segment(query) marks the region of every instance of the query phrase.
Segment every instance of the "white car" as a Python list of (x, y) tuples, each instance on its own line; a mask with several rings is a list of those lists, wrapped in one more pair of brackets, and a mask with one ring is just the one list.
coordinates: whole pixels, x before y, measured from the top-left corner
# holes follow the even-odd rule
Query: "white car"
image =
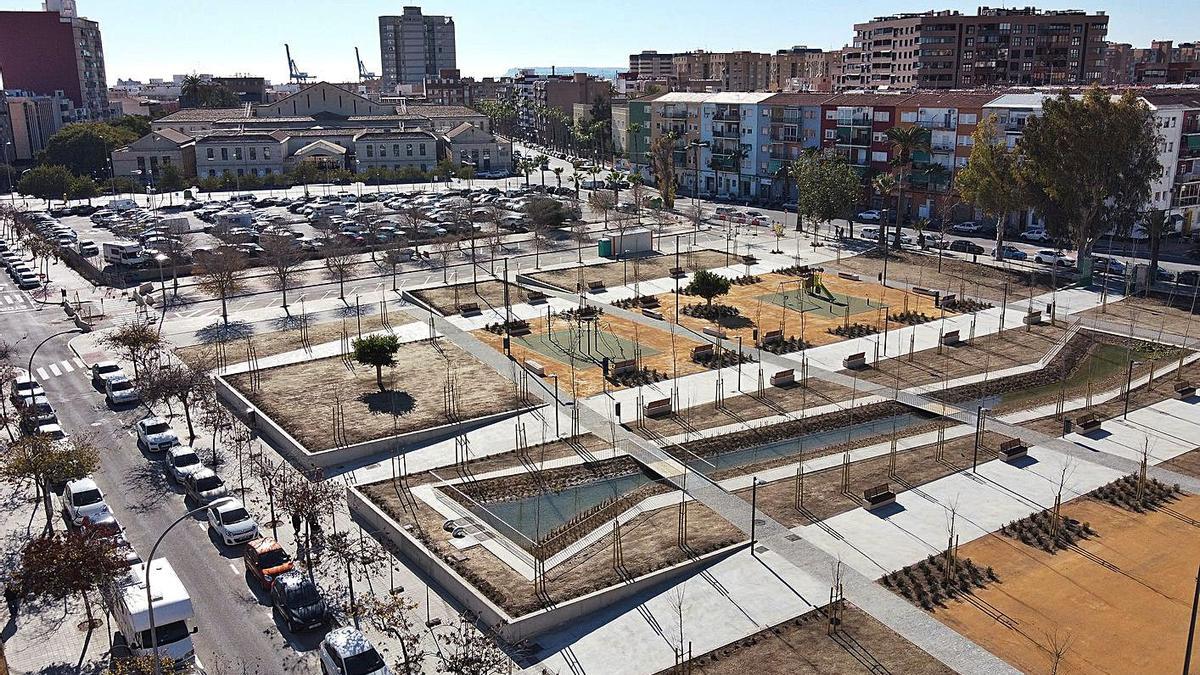
[(62, 497), (63, 508), (67, 517), (74, 526), (81, 526), (86, 518), (91, 523), (97, 523), (112, 518), (111, 511), (105, 501), (102, 493), (92, 478), (87, 477), (67, 482)]
[(202, 504), (209, 504), (228, 495), (228, 490), (223, 480), (208, 468), (204, 468), (189, 475), (182, 481), (186, 496), (190, 497), (196, 502)]
[(1049, 250), (1043, 250), (1038, 252), (1034, 257), (1035, 262), (1043, 264), (1070, 267), (1076, 262), (1064, 254), (1065, 253)]
[(168, 450), (165, 462), (167, 474), (174, 480), (182, 484), (188, 476), (196, 473), (205, 468), (194, 449), (186, 445), (176, 445)]
[(956, 224), (951, 227), (952, 232), (963, 234), (974, 234), (982, 232), (985, 228), (980, 224), (969, 221)]
[(20, 406), (20, 402), (24, 399), (31, 399), (38, 396), (44, 396), (45, 392), (37, 380), (27, 375), (18, 375), (12, 382), (10, 386), (10, 392), (12, 400)]
[(876, 227), (864, 227), (859, 229), (859, 234), (862, 238), (873, 241), (878, 241), (880, 234), (880, 229)]
[(240, 500), (234, 499), (224, 499), (210, 505), (207, 511), (207, 515), (210, 528), (218, 534), (226, 545), (232, 546), (248, 542), (258, 536), (258, 527), (256, 522), (249, 514)]
[(1021, 239), (1032, 242), (1050, 242), (1054, 239), (1043, 229), (1037, 228), (1035, 229), (1030, 229), (1023, 232), (1019, 235)]
[(180, 444), (178, 437), (167, 421), (160, 417), (149, 417), (139, 421), (135, 426), (139, 445), (151, 452), (161, 452)]
[(140, 399), (140, 395), (132, 381), (122, 375), (118, 377), (110, 377), (104, 381), (105, 395), (106, 400), (110, 405), (115, 406), (131, 404), (135, 403)]
[(880, 211), (876, 210), (869, 210), (867, 211), (861, 212), (856, 215), (856, 219), (863, 222), (879, 222), (881, 215)]
[(126, 377), (121, 367), (115, 361), (101, 361), (92, 365), (91, 370), (92, 383), (96, 386), (103, 387), (104, 382), (110, 379), (118, 377), (122, 378)]
[(353, 627), (345, 626), (330, 631), (322, 641), (318, 649), (322, 673), (328, 675), (390, 675), (391, 672), (380, 655), (363, 633)]

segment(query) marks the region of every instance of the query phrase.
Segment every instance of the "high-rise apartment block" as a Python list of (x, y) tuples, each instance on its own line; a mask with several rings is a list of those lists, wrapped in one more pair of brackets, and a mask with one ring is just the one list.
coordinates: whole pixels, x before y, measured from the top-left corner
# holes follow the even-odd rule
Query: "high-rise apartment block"
[(442, 69), (456, 69), (455, 32), (453, 18), (448, 16), (423, 16), (420, 7), (407, 6), (401, 16), (379, 16), (379, 24), (383, 87), (390, 88), (404, 84), (422, 84), (426, 77), (437, 78)]
[(640, 53), (629, 55), (629, 76), (634, 79), (668, 79), (674, 75), (673, 59), (676, 55), (672, 53), (660, 53), (654, 50), (644, 50)]
[(80, 119), (103, 119), (109, 113), (102, 41), (98, 23), (77, 16), (74, 2), (70, 0), (45, 0), (42, 11), (0, 11), (0, 75), (7, 90), (22, 90), (40, 96), (61, 96), (71, 100), (73, 113)]
[(1105, 44), (1109, 17), (1102, 12), (1090, 13), (1076, 10), (1044, 11), (1033, 8), (979, 8), (976, 15), (963, 15), (956, 11), (935, 11), (879, 17), (856, 25), (854, 43), (845, 49), (838, 87), (887, 87), (893, 89), (932, 88), (962, 88), (1011, 85), (1069, 85), (1100, 81), (1104, 78)]

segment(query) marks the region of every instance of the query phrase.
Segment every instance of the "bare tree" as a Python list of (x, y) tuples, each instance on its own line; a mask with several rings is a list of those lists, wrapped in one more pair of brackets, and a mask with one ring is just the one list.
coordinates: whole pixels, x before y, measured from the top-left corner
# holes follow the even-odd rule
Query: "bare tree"
[(324, 264), (329, 278), (337, 281), (339, 285), (339, 299), (345, 301), (344, 288), (344, 281), (351, 273), (357, 257), (357, 251), (348, 244), (341, 240), (332, 240), (325, 248), (325, 255)]
[(609, 214), (616, 206), (616, 199), (610, 192), (599, 190), (593, 190), (588, 197), (588, 203), (590, 207), (603, 213), (604, 221), (604, 229), (608, 229)]
[(1057, 675), (1064, 659), (1065, 659), (1070, 650), (1073, 637), (1070, 631), (1061, 632), (1057, 627), (1053, 631), (1046, 634), (1048, 644), (1048, 649), (1051, 659), (1050, 675)]
[(414, 247), (414, 251), (417, 251), (417, 244), (420, 226), (426, 222), (425, 216), (418, 207), (404, 207), (399, 212), (399, 218), (404, 227), (408, 237), (413, 243)]
[[(165, 237), (160, 245), (159, 251), (167, 257), (167, 265), (170, 271), (172, 282), (172, 296), (177, 297), (179, 293), (179, 277), (184, 269), (190, 266), (192, 258), (192, 251), (195, 247), (195, 239), (189, 232)], [(168, 300), (164, 296), (163, 303)]]
[(500, 675), (507, 672), (509, 660), (505, 654), (496, 644), (491, 631), (482, 630), (475, 625), (475, 617), (465, 613), (446, 631), (437, 632), (436, 637), (439, 647), (440, 671), (459, 675)]
[(206, 361), (200, 362), (193, 361), (191, 366), (180, 363), (173, 363), (148, 372), (148, 376), (141, 385), (142, 395), (146, 401), (161, 401), (168, 404), (172, 401), (177, 401), (182, 405), (189, 435), (189, 443), (195, 442), (196, 437), (191, 410), (192, 406), (213, 396), (213, 384), (208, 372), (215, 364)]
[(139, 378), (139, 368), (146, 365), (154, 357), (161, 353), (166, 343), (159, 332), (154, 321), (150, 319), (140, 319), (136, 318), (99, 337), (97, 342), (104, 348), (116, 352), (133, 365), (135, 379)]
[(247, 260), (244, 254), (235, 249), (223, 248), (212, 252), (202, 257), (196, 266), (196, 273), (199, 279), (199, 287), (208, 294), (219, 296), (221, 303), (223, 324), (228, 325), (227, 300), (243, 289), (245, 282), (245, 274), (247, 266)]
[(417, 675), (422, 672), (422, 663), (426, 655), (421, 643), (421, 637), (413, 613), (417, 605), (399, 592), (369, 594), (361, 603), (359, 610), (373, 629), (391, 638), (400, 646), (402, 662), (397, 663), (396, 670), (408, 675)]
[(0, 476), (15, 481), (32, 481), (41, 495), (47, 521), (46, 526), (47, 531), (53, 530), (54, 514), (51, 493), (53, 484), (84, 477), (99, 468), (99, 450), (87, 434), (78, 434), (65, 441), (53, 439), (45, 434), (29, 434), (21, 437), (0, 450)]
[(300, 267), (304, 260), (304, 256), (296, 247), (295, 238), (275, 235), (261, 238), (260, 243), (263, 249), (263, 259), (271, 274), (273, 283), (282, 292), (282, 307), (286, 312), (288, 308), (287, 292), (292, 280), (300, 272)]

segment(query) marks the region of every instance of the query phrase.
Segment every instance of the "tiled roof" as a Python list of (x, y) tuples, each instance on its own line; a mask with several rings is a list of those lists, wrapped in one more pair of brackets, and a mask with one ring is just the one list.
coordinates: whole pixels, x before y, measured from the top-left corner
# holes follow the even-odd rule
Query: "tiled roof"
[(357, 141), (365, 137), (380, 138), (416, 138), (437, 139), (436, 134), (426, 130), (377, 129), (369, 129), (356, 136)]
[(166, 139), (177, 144), (184, 144), (193, 140), (193, 138), (188, 135), (170, 128), (166, 128), (155, 132), (153, 132)]
[(879, 92), (850, 92), (834, 95), (825, 101), (822, 105), (835, 106), (872, 107), (891, 107), (903, 104), (913, 96), (910, 92), (889, 93)]
[(153, 121), (157, 123), (202, 122), (214, 122), (229, 119), (246, 119), (248, 115), (248, 110), (245, 106), (237, 108), (186, 108)]
[(443, 117), (483, 117), (482, 113), (476, 111), (463, 106), (447, 105), (423, 104), (410, 104), (406, 106), (408, 114), (420, 115), (432, 118)]
[(771, 105), (798, 106), (818, 106), (822, 104), (834, 95), (830, 93), (820, 93), (799, 92), (795, 93), (782, 93), (776, 94), (763, 101), (764, 104)]
[(988, 103), (1006, 94), (1006, 90), (999, 89), (991, 90), (930, 90), (914, 92), (911, 98), (903, 104), (907, 107), (954, 108), (981, 108)]
[(228, 129), (222, 129), (220, 130), (214, 130), (197, 137), (198, 142), (210, 140), (216, 141), (229, 140), (246, 140), (265, 141), (270, 142), (283, 140), (266, 131), (247, 131)]

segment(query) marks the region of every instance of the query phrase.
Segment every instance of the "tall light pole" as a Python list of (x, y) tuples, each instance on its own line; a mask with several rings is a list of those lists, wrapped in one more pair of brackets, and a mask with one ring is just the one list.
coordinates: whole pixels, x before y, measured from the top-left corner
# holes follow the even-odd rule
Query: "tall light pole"
[(4, 144), (4, 153), (5, 163), (7, 170), (7, 182), (10, 195), (10, 202), (14, 209), (15, 207), (15, 185), (13, 185), (11, 160), (9, 158), (9, 152), (8, 148), (14, 144), (10, 141), (6, 141)]
[(45, 338), (35, 346), (29, 357), (27, 371), (28, 376), (32, 379), (33, 377), (33, 370), (32, 372), (34, 358), (38, 350), (49, 341), (54, 338), (71, 333), (80, 332), (80, 329), (76, 328), (57, 332)]
[(195, 514), (206, 510), (212, 507), (226, 504), (234, 500), (228, 497), (216, 500), (208, 504), (189, 511), (181, 516), (165, 529), (156, 541), (152, 548), (145, 564), (145, 574), (146, 596), (149, 626), (148, 630), (151, 636), (153, 665), (155, 675), (162, 675), (161, 660), (155, 626), (153, 603), (153, 598), (151, 590), (151, 568), (156, 550), (166, 536), (174, 527)]

